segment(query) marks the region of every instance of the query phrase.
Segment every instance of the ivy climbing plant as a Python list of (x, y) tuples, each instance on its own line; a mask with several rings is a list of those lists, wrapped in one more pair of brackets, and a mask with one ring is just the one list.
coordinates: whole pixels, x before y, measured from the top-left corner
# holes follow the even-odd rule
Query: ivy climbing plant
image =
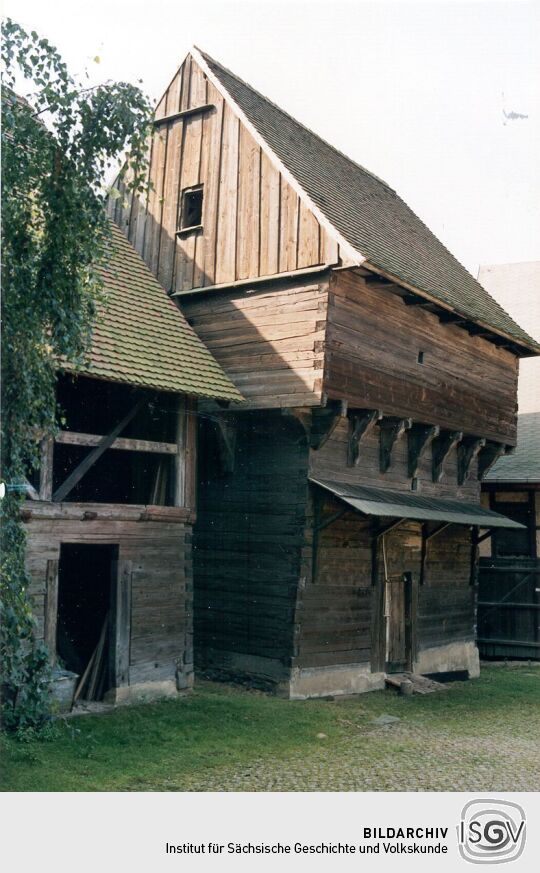
[(106, 193), (103, 180), (112, 161), (128, 149), (130, 186), (140, 191), (144, 186), (146, 144), (152, 108), (139, 87), (123, 82), (108, 82), (89, 89), (72, 77), (57, 50), (45, 39), (7, 18), (2, 25), (3, 90), (2, 159), (3, 266), (2, 271), (2, 478), (7, 490), (2, 502), (0, 617), (0, 659), (2, 727), (23, 734), (42, 730), (49, 717), (50, 676), (47, 651), (38, 638), (28, 595), (29, 581), (24, 571), (25, 535), (21, 517), (27, 480), (39, 464), (39, 437), (55, 434), (55, 377), (62, 360), (81, 363), (89, 346), (96, 299), (102, 293), (97, 268), (106, 258), (110, 235), (104, 204)]

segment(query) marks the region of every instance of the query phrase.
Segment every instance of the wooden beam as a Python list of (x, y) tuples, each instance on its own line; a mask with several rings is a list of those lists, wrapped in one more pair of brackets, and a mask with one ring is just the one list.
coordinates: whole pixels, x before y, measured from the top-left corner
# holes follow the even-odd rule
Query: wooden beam
[(24, 477), (22, 487), (18, 490), (24, 490), (28, 498), (32, 500), (40, 500), (40, 495), (34, 487), (29, 481), (26, 477)]
[(457, 313), (449, 311), (444, 310), (438, 313), (439, 321), (444, 324), (456, 324), (458, 325), (466, 323), (467, 319)]
[(312, 423), (310, 435), (310, 446), (315, 450), (320, 449), (328, 440), (338, 425), (340, 421), (347, 417), (347, 401), (343, 400), (339, 400), (335, 401), (329, 400), (324, 408), (314, 408), (312, 412)]
[(181, 111), (153, 120), (154, 128), (179, 119), (184, 119), (194, 115), (206, 112), (216, 108), (214, 104), (206, 104)]
[(388, 470), (391, 464), (392, 451), (395, 444), (402, 436), (404, 433), (412, 427), (412, 419), (386, 418), (382, 418), (378, 423), (380, 431), (379, 436), (379, 457), (380, 471), (384, 473)]
[(53, 471), (54, 443), (52, 438), (44, 438), (41, 443), (40, 483), (39, 488), (39, 499), (43, 501), (51, 501), (52, 497), (53, 481)]
[(428, 300), (419, 296), (412, 294), (406, 294), (402, 296), (403, 302), (408, 306), (432, 307), (430, 306), (434, 305)]
[[(108, 447), (111, 449), (154, 453), (172, 455), (178, 454), (178, 446), (174, 443), (170, 443), (127, 438), (118, 438)], [(67, 431), (61, 431), (55, 438), (55, 443), (72, 445), (87, 446), (98, 446), (103, 436), (99, 435)]]
[(487, 441), (485, 445), (480, 451), (478, 455), (478, 480), (481, 481), (498, 459), (500, 457), (505, 453), (506, 447), (504, 443), (495, 442), (491, 441)]
[(432, 478), (433, 482), (440, 482), (442, 478), (443, 472), (444, 464), (451, 450), (460, 442), (463, 437), (463, 433), (456, 431), (442, 431), (439, 435), (433, 442), (432, 463)]
[(59, 563), (58, 559), (47, 560), (46, 573), (45, 598), (44, 617), (44, 641), (48, 649), (50, 662), (53, 666), (56, 662), (56, 645), (57, 623), (58, 599), (58, 573)]
[(132, 567), (132, 561), (128, 560), (114, 561), (113, 568), (114, 576), (112, 590), (109, 630), (110, 635), (109, 656), (109, 666), (111, 674), (114, 680), (113, 687), (117, 688), (129, 684), (130, 649), (131, 633)]
[(121, 432), (136, 415), (142, 407), (148, 401), (140, 399), (129, 411), (124, 417), (113, 429), (109, 434), (103, 436), (97, 446), (88, 454), (59, 487), (53, 495), (53, 502), (59, 502), (67, 496), (88, 471), (111, 445)]
[(348, 466), (356, 466), (359, 462), (359, 456), (360, 442), (372, 429), (377, 422), (382, 418), (383, 414), (381, 410), (375, 410), (365, 410), (354, 413), (350, 419), (350, 430), (348, 444)]
[(424, 533), (426, 543), (432, 539), (450, 526), (453, 522), (444, 522), (435, 527), (432, 531)]
[(468, 479), (471, 466), (481, 449), (486, 445), (486, 439), (473, 437), (471, 438), (465, 438), (458, 446), (458, 484), (461, 485)]
[(389, 523), (385, 527), (377, 529), (374, 534), (376, 539), (378, 540), (385, 535), (402, 524), (405, 519), (401, 518)]
[(336, 521), (347, 513), (353, 510), (351, 507), (347, 506), (338, 511), (333, 513), (317, 525), (315, 529), (317, 533), (321, 531)]
[(408, 476), (412, 479), (417, 477), (420, 460), (425, 451), (432, 441), (439, 435), (440, 429), (438, 425), (426, 425), (415, 423), (408, 431)]
[(479, 544), (489, 538), (493, 536), (493, 530), (491, 529), (486, 531), (482, 534), (478, 536), (477, 543)]

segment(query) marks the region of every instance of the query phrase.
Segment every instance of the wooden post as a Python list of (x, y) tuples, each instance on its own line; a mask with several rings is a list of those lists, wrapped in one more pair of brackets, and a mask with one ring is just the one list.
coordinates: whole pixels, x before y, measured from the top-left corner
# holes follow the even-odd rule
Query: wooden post
[(195, 510), (197, 503), (197, 437), (198, 431), (197, 408), (197, 398), (189, 398), (186, 402), (186, 432), (185, 455), (185, 506), (190, 509)]
[(371, 644), (371, 672), (381, 672), (385, 670), (386, 648), (386, 631), (384, 611), (385, 584), (379, 571), (379, 538), (377, 534), (377, 522), (372, 529), (372, 613)]
[(177, 402), (176, 423), (176, 440), (177, 452), (175, 456), (174, 497), (174, 506), (186, 506), (186, 459), (187, 419), (186, 398), (180, 395)]
[(39, 499), (43, 501), (51, 501), (52, 497), (53, 479), (53, 465), (54, 443), (52, 438), (47, 438), (41, 441), (41, 459), (40, 472)]
[(44, 641), (49, 651), (50, 661), (53, 666), (56, 662), (56, 643), (57, 623), (58, 601), (58, 574), (59, 562), (57, 559), (47, 560), (46, 575), (45, 608), (44, 613)]
[(113, 575), (111, 591), (111, 604), (109, 630), (109, 658), (112, 684), (115, 689), (129, 684), (130, 649), (131, 631), (132, 562), (127, 560), (113, 561), (112, 568)]

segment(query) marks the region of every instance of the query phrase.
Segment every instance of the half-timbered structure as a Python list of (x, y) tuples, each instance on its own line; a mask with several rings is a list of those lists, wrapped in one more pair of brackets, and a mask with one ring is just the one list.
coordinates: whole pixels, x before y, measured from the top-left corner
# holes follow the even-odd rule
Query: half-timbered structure
[(194, 49), (178, 70), (157, 106), (150, 152), (151, 191), (146, 201), (123, 197), (111, 202), (109, 211), (247, 400), (241, 411), (218, 411), (201, 429), (198, 514), (195, 556), (195, 652), (198, 665), (219, 675), (246, 675), (294, 698), (381, 688), (389, 672), (478, 674), (475, 616), (478, 541), (499, 526), (520, 526), (480, 506), (480, 481), (495, 459), (513, 447), (516, 437), (516, 389), (519, 358), (539, 353), (539, 347), (452, 256), (388, 185), (343, 155), (208, 56)]
[(27, 527), (27, 560), (35, 615), (54, 664), (75, 675), (81, 698), (119, 700), (140, 694), (173, 693), (191, 686), (193, 675), (192, 638), (192, 527), (195, 516), (195, 467), (197, 400), (203, 396), (226, 402), (242, 400), (238, 392), (120, 231), (113, 225), (112, 243), (103, 277), (105, 299), (99, 304), (88, 363), (75, 372), (65, 368), (59, 375), (57, 397), (63, 424), (55, 440), (43, 444), (41, 469), (37, 481), (28, 484), (28, 498), (22, 515)]

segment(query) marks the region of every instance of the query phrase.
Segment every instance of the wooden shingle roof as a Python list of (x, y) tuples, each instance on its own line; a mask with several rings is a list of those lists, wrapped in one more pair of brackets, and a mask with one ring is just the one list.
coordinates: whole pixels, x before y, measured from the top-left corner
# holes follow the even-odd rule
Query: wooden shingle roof
[(486, 483), (508, 482), (521, 483), (540, 483), (540, 412), (519, 414), (517, 424), (517, 444), (513, 454), (505, 455), (498, 459), (494, 466), (490, 469), (485, 478)]
[(236, 402), (243, 401), (242, 396), (155, 278), (119, 228), (111, 221), (112, 243), (105, 266), (101, 268), (104, 287), (105, 302), (98, 304), (88, 365), (75, 370), (79, 374), (101, 379), (170, 392)]
[(221, 90), (237, 108), (268, 148), (297, 183), (307, 199), (356, 254), (362, 263), (453, 311), (517, 343), (525, 354), (539, 354), (540, 347), (505, 311), (444, 246), (389, 185), (334, 148), (205, 53), (195, 48), (193, 53)]

